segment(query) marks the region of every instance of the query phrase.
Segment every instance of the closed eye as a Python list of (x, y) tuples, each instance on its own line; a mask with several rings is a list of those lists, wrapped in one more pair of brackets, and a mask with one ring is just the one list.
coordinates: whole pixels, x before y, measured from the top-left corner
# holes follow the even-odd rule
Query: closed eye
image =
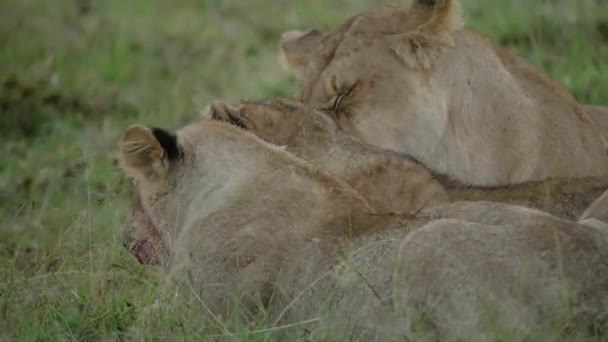
[(247, 129), (247, 127), (243, 121), (238, 117), (230, 113), (227, 113), (229, 121), (231, 124), (236, 126), (242, 129)]
[(338, 112), (341, 108), (342, 103), (344, 99), (350, 95), (353, 91), (355, 87), (356, 86), (352, 86), (345, 92), (340, 93), (335, 99), (332, 106), (332, 111), (334, 112)]
[(333, 102), (331, 110), (335, 112), (339, 110), (342, 101), (346, 95), (346, 93), (341, 93), (343, 94), (338, 94), (338, 95)]

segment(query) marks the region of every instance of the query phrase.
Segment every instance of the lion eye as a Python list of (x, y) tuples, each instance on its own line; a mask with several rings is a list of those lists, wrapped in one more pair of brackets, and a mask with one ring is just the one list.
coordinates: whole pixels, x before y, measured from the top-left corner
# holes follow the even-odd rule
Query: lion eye
[(344, 93), (340, 93), (342, 94), (338, 94), (334, 100), (331, 110), (335, 112), (339, 110), (340, 108), (341, 103), (344, 98), (346, 94)]
[(247, 129), (247, 127), (243, 121), (238, 117), (230, 113), (228, 113), (228, 117), (229, 121), (232, 125), (236, 126), (242, 129)]
[(335, 112), (339, 111), (341, 108), (342, 103), (344, 99), (350, 95), (353, 91), (355, 87), (356, 86), (352, 86), (345, 92), (343, 92), (337, 95), (332, 105), (332, 111)]

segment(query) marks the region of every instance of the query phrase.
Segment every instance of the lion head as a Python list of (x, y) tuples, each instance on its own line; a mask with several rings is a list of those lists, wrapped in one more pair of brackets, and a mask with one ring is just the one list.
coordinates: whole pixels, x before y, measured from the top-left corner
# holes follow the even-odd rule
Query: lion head
[(279, 98), (270, 100), (256, 101), (245, 101), (236, 106), (231, 106), (217, 101), (211, 105), (207, 115), (214, 120), (224, 122), (241, 128), (274, 145), (280, 146), (299, 157), (308, 160), (317, 160), (327, 153), (332, 147), (343, 135), (329, 116), (319, 111), (306, 107), (300, 102), (285, 98)]
[(523, 60), (512, 56), (475, 31), (464, 29), (458, 0), (416, 0), (409, 6), (388, 6), (370, 10), (350, 18), (331, 32), (309, 31), (291, 31), (284, 34), (280, 43), (280, 59), (282, 64), (296, 74), (300, 88), (299, 97), (307, 105), (327, 111), (340, 128), (362, 141), (387, 149), (406, 153), (418, 159), (435, 171), (471, 185), (502, 185), (541, 180), (551, 177), (603, 176), (608, 174), (608, 157), (603, 139), (585, 112), (568, 92)]
[[(135, 125), (128, 128), (120, 142), (120, 158), (123, 169), (135, 182), (131, 213), (131, 227), (126, 231), (125, 246), (142, 263), (160, 263), (163, 255), (176, 252), (175, 239), (191, 233), (181, 231), (192, 229), (193, 221), (202, 222), (208, 220), (214, 225), (228, 217), (228, 223), (238, 227), (255, 224), (278, 229), (284, 226), (284, 220), (293, 220), (301, 214), (308, 220), (318, 220), (337, 229), (344, 228), (335, 222), (351, 219), (351, 213), (374, 212), (362, 196), (345, 182), (314, 166), (273, 144), (265, 142), (254, 135), (230, 124), (211, 120), (203, 120), (189, 124), (174, 134), (162, 129)], [(310, 212), (302, 213), (307, 206), (318, 213), (311, 216)], [(334, 204), (319, 207), (321, 201), (326, 201)]]

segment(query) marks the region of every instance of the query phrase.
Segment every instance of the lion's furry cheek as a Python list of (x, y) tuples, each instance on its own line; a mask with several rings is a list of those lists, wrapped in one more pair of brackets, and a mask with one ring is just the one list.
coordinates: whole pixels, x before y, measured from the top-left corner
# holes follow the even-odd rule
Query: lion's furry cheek
[[(448, 126), (448, 115), (447, 104), (443, 101), (431, 100), (432, 95), (415, 97), (403, 102), (404, 108), (410, 108), (404, 112), (399, 112), (382, 104), (376, 105), (374, 102), (360, 108), (367, 110), (360, 110), (352, 114), (349, 125), (353, 131), (357, 132), (361, 141), (392, 151), (407, 151), (411, 155), (425, 162), (430, 158), (434, 160), (442, 160), (442, 152), (436, 148), (449, 133)], [(407, 124), (397, 125), (392, 124), (401, 121)], [(372, 116), (369, 108), (375, 108)], [(440, 173), (444, 170), (435, 170)]]

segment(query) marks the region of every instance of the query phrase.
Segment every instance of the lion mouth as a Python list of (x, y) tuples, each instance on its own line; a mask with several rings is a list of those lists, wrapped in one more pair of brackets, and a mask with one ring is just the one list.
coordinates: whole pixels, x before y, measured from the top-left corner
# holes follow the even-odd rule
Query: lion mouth
[(129, 252), (134, 256), (140, 264), (147, 265), (158, 265), (159, 261), (157, 255), (153, 242), (148, 239), (144, 239), (140, 240), (136, 240), (128, 244), (130, 245), (128, 248)]

